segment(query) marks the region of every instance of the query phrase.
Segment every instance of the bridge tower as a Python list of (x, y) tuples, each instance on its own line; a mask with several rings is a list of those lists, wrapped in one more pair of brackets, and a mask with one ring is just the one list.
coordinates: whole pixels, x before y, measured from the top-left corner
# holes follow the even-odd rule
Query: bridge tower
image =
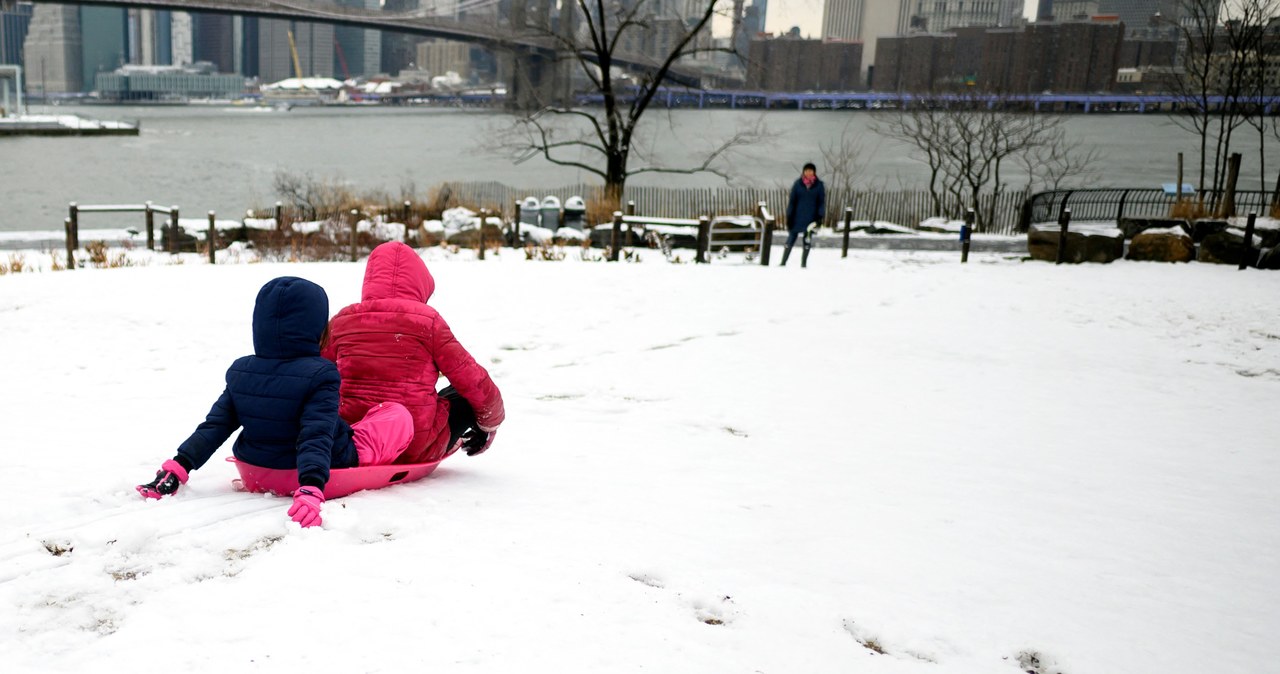
[[(501, 58), (500, 74), (508, 86), (508, 106), (515, 110), (530, 111), (549, 106), (567, 105), (571, 103), (570, 74), (574, 61), (571, 55), (564, 54), (558, 59), (555, 54), (535, 48), (517, 48), (511, 50)], [(558, 30), (563, 36), (572, 36), (576, 26), (574, 6), (569, 2), (559, 17), (554, 16), (554, 0), (511, 0), (508, 21), (513, 32), (519, 36), (548, 38), (542, 42), (550, 42), (554, 31)]]

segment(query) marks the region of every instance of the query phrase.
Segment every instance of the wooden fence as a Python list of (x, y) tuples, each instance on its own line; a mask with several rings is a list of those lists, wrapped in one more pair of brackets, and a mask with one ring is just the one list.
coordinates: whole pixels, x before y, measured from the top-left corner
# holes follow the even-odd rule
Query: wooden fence
[[(780, 187), (671, 188), (629, 185), (624, 191), (623, 202), (635, 201), (637, 214), (667, 218), (753, 214), (760, 202), (765, 202), (771, 212), (778, 214), (780, 226), (784, 226), (789, 189)], [(837, 188), (828, 190), (826, 225), (835, 226), (843, 216), (845, 207), (852, 207), (854, 220), (873, 220), (890, 222), (914, 229), (924, 220), (936, 215), (932, 198), (928, 190), (906, 190), (892, 191), (858, 190), (848, 191)], [(580, 196), (588, 203), (588, 213), (593, 214), (593, 204), (602, 201), (603, 188), (598, 185), (581, 184), (551, 188), (515, 188), (498, 182), (450, 182), (438, 187), (437, 197), (446, 197), (449, 204), (492, 209), (511, 217), (516, 203), (531, 195), (541, 200), (548, 196), (556, 196), (562, 203), (570, 196)], [(1010, 235), (1015, 234), (1028, 193), (1012, 189), (999, 195), (983, 194), (977, 205), (979, 212), (987, 213), (995, 200), (994, 221), (979, 231)], [(941, 215), (957, 220), (962, 219), (965, 209), (974, 205), (949, 198), (943, 201)], [(597, 211), (594, 221), (605, 221)]]

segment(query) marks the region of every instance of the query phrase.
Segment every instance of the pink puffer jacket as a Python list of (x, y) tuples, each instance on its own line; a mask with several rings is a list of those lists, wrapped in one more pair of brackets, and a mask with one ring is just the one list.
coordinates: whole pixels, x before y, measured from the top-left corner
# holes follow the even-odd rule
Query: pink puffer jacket
[(439, 399), (435, 390), (441, 373), (473, 407), (480, 427), (493, 430), (506, 418), (501, 394), (487, 372), (457, 340), (444, 320), (427, 302), (434, 290), (434, 281), (421, 258), (410, 247), (397, 241), (376, 246), (366, 265), (361, 302), (345, 307), (332, 318), (322, 355), (336, 362), (341, 378), (339, 415), (350, 423), (358, 422), (372, 406), (385, 402), (400, 402), (411, 412), (414, 422), (414, 438), (397, 463), (429, 462), (442, 458), (448, 454), (448, 402)]

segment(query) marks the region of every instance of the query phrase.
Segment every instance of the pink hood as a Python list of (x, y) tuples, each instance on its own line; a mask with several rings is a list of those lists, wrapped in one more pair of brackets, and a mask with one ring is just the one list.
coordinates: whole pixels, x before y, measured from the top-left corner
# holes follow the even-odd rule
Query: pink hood
[(412, 248), (400, 242), (388, 242), (375, 247), (367, 261), (362, 290), (362, 301), (386, 299), (403, 299), (425, 304), (434, 292), (434, 281), (425, 264)]

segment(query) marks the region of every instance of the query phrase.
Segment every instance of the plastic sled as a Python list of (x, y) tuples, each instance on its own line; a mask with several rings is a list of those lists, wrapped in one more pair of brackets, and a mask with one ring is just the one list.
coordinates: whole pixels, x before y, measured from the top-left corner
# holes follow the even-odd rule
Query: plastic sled
[[(331, 469), (330, 478), (324, 489), (325, 499), (339, 498), (358, 491), (376, 489), (415, 481), (430, 475), (439, 465), (440, 461), (430, 463), (381, 465)], [(299, 486), (296, 469), (273, 469), (261, 467), (228, 457), (227, 461), (234, 463), (240, 475), (233, 483), (236, 489), (256, 493), (270, 493), (282, 496), (290, 496)]]

